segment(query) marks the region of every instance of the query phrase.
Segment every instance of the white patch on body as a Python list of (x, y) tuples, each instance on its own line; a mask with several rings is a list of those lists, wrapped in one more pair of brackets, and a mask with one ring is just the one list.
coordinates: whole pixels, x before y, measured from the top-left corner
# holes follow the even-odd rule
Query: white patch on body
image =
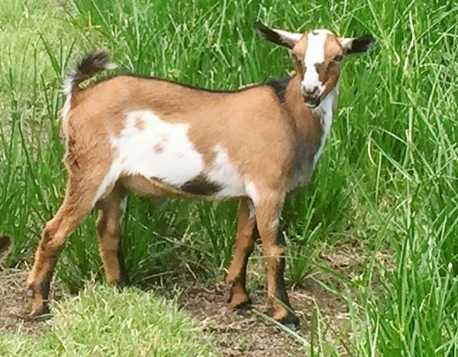
[(252, 200), (250, 199), (249, 198), (247, 205), (248, 205), (249, 213), (249, 217), (250, 219), (255, 217), (256, 211), (255, 213), (255, 208)]
[(215, 195), (222, 197), (238, 197), (246, 195), (245, 186), (242, 178), (239, 173), (230, 160), (226, 150), (220, 145), (216, 145), (212, 150), (217, 154), (211, 168), (206, 175), (207, 179), (211, 182), (219, 185), (223, 188)]
[(114, 185), (119, 178), (121, 174), (122, 170), (121, 167), (121, 163), (120, 161), (116, 159), (113, 163), (108, 173), (104, 178), (97, 191), (92, 201), (92, 207), (96, 206), (95, 205), (99, 200), (107, 191), (110, 186)]
[[(204, 162), (202, 156), (196, 149), (187, 136), (189, 124), (167, 123), (151, 111), (135, 111), (127, 114), (125, 125), (119, 136), (111, 138), (111, 143), (114, 153), (114, 160), (109, 172), (102, 182), (93, 201), (94, 205), (111, 185), (115, 183), (122, 174), (140, 175), (146, 178), (156, 178), (167, 184), (178, 187), (195, 178), (204, 170)], [(158, 146), (161, 150), (154, 150)]]
[[(137, 174), (149, 178), (156, 178), (168, 184), (178, 187), (198, 176), (204, 170), (204, 162), (201, 154), (197, 151), (187, 135), (189, 124), (179, 124), (166, 122), (150, 111), (136, 111), (128, 114), (125, 126), (119, 137), (112, 139), (112, 145), (118, 155), (117, 160), (121, 162), (121, 169), (123, 174)], [(160, 146), (161, 150), (153, 150), (156, 145)]]
[(255, 207), (258, 201), (258, 194), (255, 186), (253, 182), (251, 181), (250, 181), (246, 183), (245, 188), (246, 193), (251, 200)]
[(307, 48), (304, 59), (304, 63), (306, 70), (304, 77), (301, 84), (301, 87), (306, 90), (312, 91), (316, 88), (319, 88), (318, 95), (322, 95), (325, 90), (324, 84), (320, 82), (318, 72), (315, 66), (317, 64), (323, 63), (325, 60), (325, 43), (327, 36), (333, 34), (327, 30), (316, 30), (307, 34)]

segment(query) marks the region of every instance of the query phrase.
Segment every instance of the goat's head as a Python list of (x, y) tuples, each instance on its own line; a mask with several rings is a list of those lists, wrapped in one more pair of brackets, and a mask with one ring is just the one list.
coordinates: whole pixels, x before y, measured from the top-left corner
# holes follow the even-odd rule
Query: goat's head
[(297, 75), (301, 77), (300, 92), (303, 97), (305, 105), (311, 108), (316, 108), (321, 102), (337, 85), (340, 74), (341, 61), (345, 56), (364, 53), (370, 50), (376, 40), (370, 35), (366, 35), (359, 38), (339, 38), (329, 31), (324, 29), (305, 32), (304, 34), (300, 33), (292, 33), (287, 31), (275, 29), (271, 29), (258, 22), (256, 25), (256, 29), (259, 35), (265, 39), (278, 45), (288, 48), (292, 54), (295, 61)]

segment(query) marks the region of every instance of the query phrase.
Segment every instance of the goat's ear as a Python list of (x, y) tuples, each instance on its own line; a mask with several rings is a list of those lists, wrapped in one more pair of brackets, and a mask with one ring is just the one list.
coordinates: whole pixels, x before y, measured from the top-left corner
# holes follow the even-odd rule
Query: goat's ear
[(299, 33), (293, 33), (283, 30), (271, 29), (267, 27), (260, 22), (255, 22), (255, 29), (259, 36), (271, 42), (289, 49), (292, 49), (295, 45), (302, 37), (303, 35)]
[(346, 55), (362, 54), (371, 50), (375, 44), (375, 40), (373, 36), (369, 35), (365, 35), (358, 38), (345, 38), (341, 39), (341, 44), (343, 48), (345, 56)]

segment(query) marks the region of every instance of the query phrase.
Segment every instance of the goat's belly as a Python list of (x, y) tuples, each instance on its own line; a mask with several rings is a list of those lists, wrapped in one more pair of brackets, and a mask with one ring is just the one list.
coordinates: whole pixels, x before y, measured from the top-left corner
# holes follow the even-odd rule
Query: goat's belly
[(140, 153), (123, 155), (114, 163), (113, 167), (119, 167), (120, 177), (125, 178), (133, 177), (137, 179), (141, 176), (142, 186), (146, 186), (146, 182), (150, 182), (156, 187), (160, 187), (162, 191), (178, 193), (185, 195), (218, 197), (220, 198), (245, 196), (246, 192), (244, 182), (237, 170), (229, 161), (225, 152), (222, 148), (215, 149), (215, 158), (211, 164), (205, 164), (201, 154), (192, 148), (180, 148), (176, 146), (171, 149), (158, 153), (142, 149)]
[[(171, 185), (157, 178), (147, 178), (140, 175), (130, 175), (120, 179), (120, 183), (128, 190), (142, 196), (153, 196), (158, 197), (181, 198), (200, 199), (209, 200), (222, 200), (230, 198), (246, 196), (244, 192), (239, 193), (234, 190), (230, 191), (229, 188), (221, 189), (218, 185), (204, 180), (202, 181), (198, 179), (191, 181), (180, 187)], [(230, 194), (224, 193), (229, 191), (229, 193)]]

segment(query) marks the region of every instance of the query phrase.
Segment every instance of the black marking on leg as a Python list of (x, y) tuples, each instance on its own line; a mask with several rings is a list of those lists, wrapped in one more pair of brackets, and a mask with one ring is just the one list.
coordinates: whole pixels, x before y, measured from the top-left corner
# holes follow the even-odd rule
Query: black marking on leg
[(286, 90), (288, 85), (292, 78), (293, 77), (288, 77), (284, 78), (278, 79), (273, 79), (267, 82), (267, 85), (270, 86), (275, 93), (281, 103), (284, 103), (286, 99)]
[(119, 243), (118, 250), (117, 254), (118, 254), (119, 274), (119, 279), (118, 284), (121, 286), (125, 286), (130, 284), (130, 280), (127, 271), (122, 250), (122, 248), (120, 242)]
[(51, 269), (49, 269), (46, 273), (42, 281), (39, 283), (38, 288), (38, 292), (41, 296), (43, 300), (47, 300), (49, 296), (50, 286), (52, 278), (53, 273)]
[(285, 262), (285, 258), (281, 257), (283, 258), (279, 258), (279, 260), (276, 271), (276, 293), (275, 295), (277, 298), (288, 306), (290, 306), (289, 299), (287, 294), (286, 289), (284, 278)]
[[(279, 259), (276, 271), (276, 278), (275, 276), (276, 284), (276, 292), (275, 296), (289, 307), (290, 306), (289, 299), (287, 294), (286, 289), (284, 278), (285, 265), (286, 265), (284, 256), (277, 258)], [(282, 247), (286, 247), (286, 242), (284, 237), (282, 233), (278, 232), (275, 240), (275, 244)]]
[[(276, 286), (275, 297), (282, 302), (287, 310), (287, 315), (282, 319), (278, 321), (292, 330), (294, 330), (299, 326), (299, 321), (292, 311), (292, 309), (286, 289), (284, 278), (285, 266), (286, 264), (284, 256), (277, 258), (279, 259), (276, 271), (276, 278), (275, 276)], [(286, 242), (284, 237), (282, 233), (278, 232), (275, 240), (275, 244), (282, 247), (286, 247)]]
[(205, 177), (197, 177), (183, 184), (180, 188), (181, 190), (190, 194), (196, 195), (209, 196), (214, 195), (222, 189), (221, 185), (213, 182), (208, 181)]
[(274, 242), (276, 246), (277, 245), (284, 247), (286, 246), (286, 242), (284, 237), (282, 233), (282, 232), (278, 231)]

